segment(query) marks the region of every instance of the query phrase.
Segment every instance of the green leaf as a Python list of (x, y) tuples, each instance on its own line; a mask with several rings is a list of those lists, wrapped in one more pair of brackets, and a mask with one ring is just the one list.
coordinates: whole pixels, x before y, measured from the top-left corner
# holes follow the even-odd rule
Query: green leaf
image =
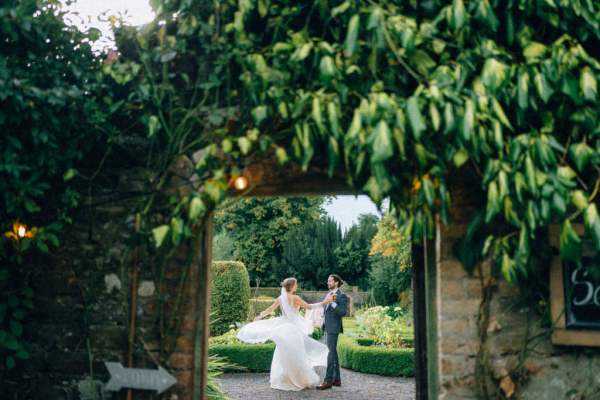
[(243, 136), (243, 137), (238, 138), (238, 146), (240, 150), (243, 155), (247, 155), (252, 147), (252, 143), (251, 142), (247, 137)]
[(594, 150), (588, 146), (585, 142), (582, 142), (571, 145), (569, 149), (569, 154), (571, 159), (575, 164), (579, 172), (583, 172), (583, 171), (594, 154)]
[(157, 116), (153, 115), (149, 117), (148, 124), (148, 132), (147, 136), (150, 138), (154, 137), (160, 126), (159, 118)]
[(152, 230), (153, 237), (157, 248), (161, 246), (165, 238), (169, 231), (169, 226), (167, 225), (162, 225), (158, 227), (157, 227)]
[(335, 137), (329, 135), (328, 148), (328, 173), (329, 177), (332, 177), (336, 167), (337, 167), (339, 160), (340, 153), (339, 150), (339, 144)]
[(501, 267), (501, 271), (505, 280), (510, 283), (511, 282), (513, 282), (515, 277), (513, 268), (514, 264), (513, 260), (507, 255), (509, 254), (504, 253), (502, 257)]
[(77, 170), (73, 168), (69, 168), (63, 175), (63, 181), (68, 181), (72, 179), (76, 176), (77, 172)]
[(426, 130), (426, 126), (419, 108), (418, 101), (418, 97), (413, 96), (408, 99), (407, 105), (408, 119), (412, 130), (414, 138), (418, 141), (421, 137), (422, 133)]
[(337, 70), (335, 63), (332, 57), (327, 55), (327, 56), (322, 57), (320, 63), (320, 76), (325, 80), (335, 77)]
[(507, 77), (508, 67), (504, 64), (493, 58), (488, 58), (484, 64), (482, 71), (482, 80), (485, 85), (492, 90), (496, 90), (498, 88), (503, 84)]
[(19, 343), (15, 337), (9, 333), (7, 333), (7, 337), (4, 341), (4, 345), (7, 349), (12, 350), (17, 350), (21, 347)]
[(434, 203), (435, 196), (434, 192), (433, 183), (428, 179), (423, 179), (423, 185), (422, 183), (423, 191), (427, 203), (429, 207), (433, 207)]
[(544, 55), (547, 49), (547, 48), (544, 44), (537, 42), (532, 42), (523, 50), (523, 54), (528, 63), (538, 62)]
[(41, 240), (36, 240), (35, 242), (38, 249), (44, 253), (46, 254), (49, 253), (49, 249), (46, 243)]
[(574, 205), (580, 210), (586, 209), (588, 206), (588, 200), (586, 195), (580, 190), (576, 190), (571, 193), (571, 199)]
[(8, 370), (9, 370), (13, 369), (16, 365), (14, 358), (15, 357), (9, 356), (6, 359), (5, 363)]
[(464, 26), (466, 19), (466, 12), (464, 4), (462, 0), (453, 0), (452, 8), (451, 21), (451, 26), (455, 31), (460, 29)]
[(455, 153), (453, 157), (453, 161), (456, 167), (459, 168), (469, 159), (469, 155), (467, 151), (463, 149), (460, 149)]
[(474, 102), (469, 98), (465, 100), (465, 113), (463, 117), (462, 132), (462, 136), (465, 141), (467, 141), (471, 138), (473, 130), (475, 123), (475, 109)]
[(285, 148), (281, 147), (278, 147), (275, 152), (276, 157), (279, 164), (282, 165), (283, 165), (289, 161), (289, 158)]
[(372, 134), (372, 147), (373, 153), (371, 157), (371, 162), (382, 162), (388, 159), (393, 156), (393, 149), (391, 133), (387, 123), (385, 120), (380, 120), (377, 126)]
[(524, 110), (527, 109), (529, 102), (528, 92), (529, 82), (529, 75), (526, 71), (522, 71), (519, 75), (518, 79), (517, 102), (520, 108)]
[(534, 83), (538, 94), (545, 104), (554, 92), (552, 88), (549, 84), (544, 74), (537, 72), (534, 77)]
[(307, 42), (309, 43), (305, 43), (294, 52), (290, 58), (290, 60), (296, 62), (301, 61), (305, 59), (309, 56), (311, 51), (313, 47), (313, 43), (311, 42)]
[(502, 124), (508, 128), (512, 130), (512, 127), (502, 107), (498, 101), (497, 102), (496, 98), (492, 98), (492, 107), (496, 115)]
[(314, 96), (312, 102), (312, 117), (315, 122), (320, 133), (323, 135), (325, 134), (325, 129), (323, 123), (322, 113), (320, 99), (316, 96)]
[(259, 125), (266, 119), (267, 115), (267, 107), (263, 105), (262, 106), (258, 106), (254, 108), (251, 112), (251, 114), (253, 118), (256, 125)]
[(429, 113), (432, 125), (435, 131), (438, 131), (441, 125), (441, 117), (439, 112), (437, 108), (433, 102), (429, 102)]
[(349, 58), (353, 55), (357, 48), (357, 40), (360, 27), (360, 18), (358, 14), (354, 14), (350, 20), (346, 36), (345, 43), (344, 55)]
[(499, 24), (499, 21), (494, 12), (488, 1), (489, 0), (480, 0), (477, 11), (477, 17), (482, 21), (494, 32), (496, 32)]
[(195, 221), (198, 217), (203, 216), (206, 212), (206, 207), (203, 201), (198, 197), (194, 197), (190, 202), (188, 214), (188, 218), (192, 221)]
[(560, 240), (560, 248), (561, 258), (566, 261), (576, 262), (580, 259), (581, 255), (581, 239), (574, 230), (569, 220), (568, 219), (563, 222), (561, 229)]
[(225, 192), (227, 188), (227, 184), (221, 181), (217, 180), (210, 180), (204, 184), (204, 189), (206, 193), (215, 204), (218, 204), (222, 200), (225, 195)]
[(596, 249), (600, 249), (600, 218), (599, 220), (596, 204), (591, 203), (585, 210), (584, 215), (584, 221), (587, 232), (591, 235), (596, 247)]
[(580, 78), (580, 85), (584, 98), (588, 100), (595, 101), (597, 96), (597, 82), (595, 77), (593, 73), (590, 68), (586, 66), (582, 70)]

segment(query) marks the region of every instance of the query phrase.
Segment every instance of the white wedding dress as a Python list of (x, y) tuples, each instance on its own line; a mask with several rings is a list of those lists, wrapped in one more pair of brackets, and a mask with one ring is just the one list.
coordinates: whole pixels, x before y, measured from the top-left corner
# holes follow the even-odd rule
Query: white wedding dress
[(282, 288), (279, 305), (282, 313), (280, 317), (252, 322), (242, 327), (237, 336), (241, 341), (249, 343), (260, 343), (272, 340), (276, 345), (271, 365), (270, 376), (270, 386), (275, 389), (290, 391), (297, 391), (307, 388), (315, 387), (320, 384), (320, 378), (314, 368), (318, 366), (326, 366), (327, 362), (328, 350), (327, 346), (315, 340), (309, 336), (313, 330), (312, 310), (308, 310), (305, 316), (301, 316), (298, 309), (293, 307), (289, 302), (287, 292)]

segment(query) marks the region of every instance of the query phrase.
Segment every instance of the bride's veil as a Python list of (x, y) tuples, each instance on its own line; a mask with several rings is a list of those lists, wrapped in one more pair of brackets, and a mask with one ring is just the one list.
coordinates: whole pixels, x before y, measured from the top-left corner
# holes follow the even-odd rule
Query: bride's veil
[(305, 317), (300, 315), (298, 311), (290, 304), (288, 292), (282, 287), (281, 291), (280, 304), (282, 315), (284, 316), (293, 323), (297, 325), (306, 335), (310, 335), (313, 331), (313, 327), (312, 320), (310, 317), (310, 310)]

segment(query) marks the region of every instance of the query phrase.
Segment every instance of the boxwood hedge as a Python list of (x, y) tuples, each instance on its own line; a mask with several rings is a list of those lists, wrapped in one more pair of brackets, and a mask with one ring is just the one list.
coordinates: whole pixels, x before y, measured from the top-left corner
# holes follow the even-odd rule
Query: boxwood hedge
[(390, 348), (373, 345), (369, 345), (369, 341), (362, 340), (359, 345), (357, 339), (344, 335), (340, 335), (338, 343), (338, 352), (340, 363), (342, 367), (366, 373), (389, 376), (399, 376), (410, 377), (414, 376), (414, 348)]
[[(236, 343), (230, 344), (220, 344), (211, 343), (209, 346), (209, 354), (213, 354), (225, 358), (236, 366), (244, 368), (245, 371), (260, 372), (269, 372), (275, 347), (275, 343), (255, 344)], [(230, 371), (241, 371), (239, 369)]]

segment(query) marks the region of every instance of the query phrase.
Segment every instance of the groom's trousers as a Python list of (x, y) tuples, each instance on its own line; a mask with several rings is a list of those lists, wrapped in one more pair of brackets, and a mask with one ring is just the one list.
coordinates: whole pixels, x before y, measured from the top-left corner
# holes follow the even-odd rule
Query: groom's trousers
[(337, 350), (338, 333), (327, 333), (326, 338), (326, 342), (329, 350), (327, 362), (327, 368), (325, 378), (324, 380), (327, 382), (332, 382), (341, 380), (340, 372), (340, 368)]

